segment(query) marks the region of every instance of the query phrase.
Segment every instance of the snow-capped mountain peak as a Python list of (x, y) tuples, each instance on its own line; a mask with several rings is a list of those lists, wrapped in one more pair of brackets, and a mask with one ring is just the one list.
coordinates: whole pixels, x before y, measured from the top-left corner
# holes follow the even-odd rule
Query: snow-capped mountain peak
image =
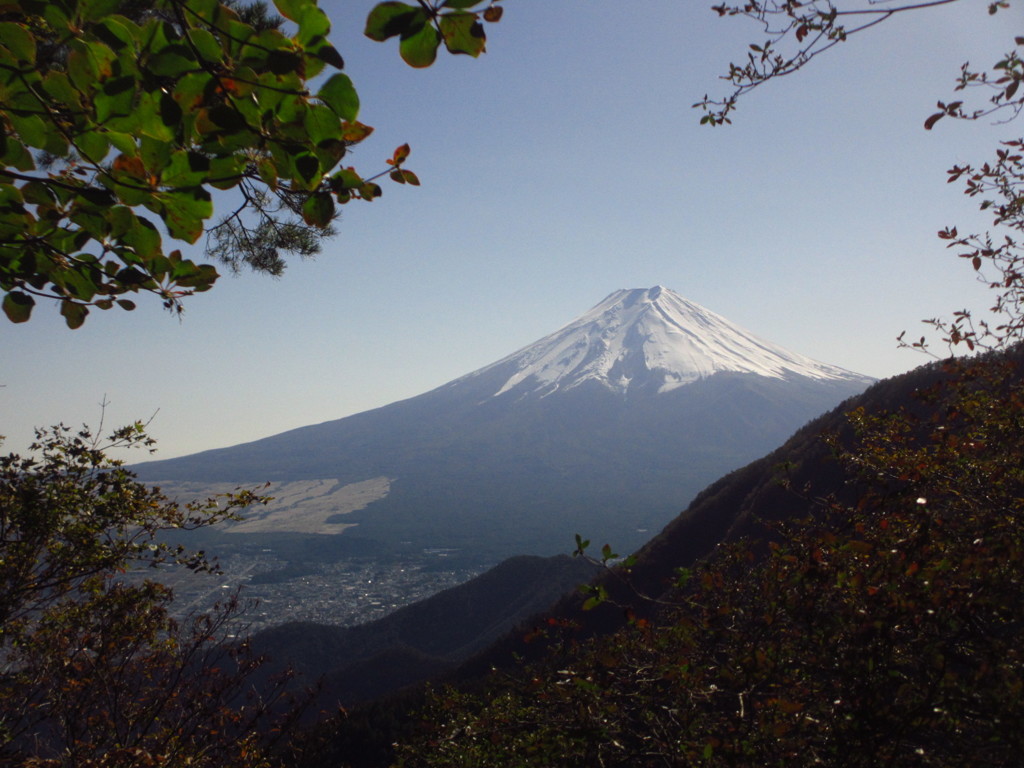
[(640, 388), (647, 391), (666, 392), (721, 372), (746, 373), (781, 379), (798, 376), (821, 380), (857, 380), (867, 382), (867, 377), (799, 355), (767, 341), (699, 305), (660, 285), (649, 289), (623, 289), (612, 293), (595, 307), (561, 329), (469, 376), (473, 377), (497, 369), (513, 371), (493, 396), (510, 393), (546, 395), (594, 380), (612, 390), (623, 393)]

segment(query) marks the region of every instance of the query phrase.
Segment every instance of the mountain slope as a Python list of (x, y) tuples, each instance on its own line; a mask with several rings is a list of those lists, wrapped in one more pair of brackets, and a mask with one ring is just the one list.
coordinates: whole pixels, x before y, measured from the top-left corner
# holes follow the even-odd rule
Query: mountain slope
[[(674, 582), (678, 567), (692, 568), (676, 590), (662, 594), (658, 582), (650, 582), (661, 603), (633, 597), (636, 610), (646, 603), (646, 614), (627, 624), (621, 607), (606, 606), (603, 628), (577, 607), (553, 622), (572, 633), (555, 644), (550, 658), (525, 668), (511, 664), (485, 682), (446, 692), (424, 718), (421, 708), (396, 760), (404, 765), (696, 765), (879, 765), (881, 756), (890, 766), (1019, 765), (1024, 740), (1018, 727), (1024, 667), (1018, 650), (1024, 642), (1021, 508), (1024, 495), (1024, 386), (1021, 374), (1021, 349), (918, 370), (854, 399), (849, 420), (835, 411), (799, 433), (776, 453), (716, 483), (642, 552), (634, 577), (646, 567)], [(819, 438), (832, 431), (839, 458)], [(715, 548), (747, 532), (754, 540)], [(709, 534), (706, 542), (690, 550), (691, 536)], [(580, 621), (587, 625), (592, 642), (581, 642)], [(777, 481), (788, 474), (796, 484), (786, 490)], [(710, 533), (708, 522), (724, 523)]]
[[(862, 490), (846, 482), (848, 477), (821, 436), (832, 433), (849, 440), (848, 411), (859, 407), (870, 413), (902, 410), (916, 413), (927, 424), (935, 407), (911, 397), (914, 390), (931, 389), (947, 378), (940, 365), (932, 364), (878, 383), (859, 395), (802, 427), (780, 446), (753, 462), (718, 479), (701, 492), (685, 512), (675, 518), (640, 550), (629, 578), (632, 589), (607, 574), (601, 580), (610, 595), (610, 601), (588, 612), (580, 609), (585, 598), (578, 593), (566, 596), (548, 611), (521, 626), (447, 676), (444, 682), (469, 684), (468, 690), (477, 690), (481, 679), (497, 668), (500, 675), (517, 675), (522, 660), (543, 660), (554, 649), (559, 652), (556, 663), (567, 665), (561, 654), (566, 648), (587, 647), (586, 639), (609, 635), (625, 625), (629, 616), (652, 618), (663, 606), (638, 594), (661, 598), (681, 567), (690, 567), (713, 552), (720, 542), (735, 540), (742, 536), (765, 537), (764, 521), (804, 515), (815, 499), (831, 496), (851, 503)], [(410, 693), (409, 699), (379, 705), (385, 711), (374, 710), (372, 723), (385, 719), (394, 730), (379, 733), (367, 727), (361, 713), (355, 712), (350, 722), (329, 725), (330, 737), (343, 755), (342, 744), (358, 744), (361, 753), (381, 756), (364, 762), (354, 759), (353, 766), (391, 765), (395, 759), (390, 749), (393, 742), (416, 738), (422, 723), (418, 715), (405, 725), (399, 711), (420, 711), (423, 701)], [(792, 482), (793, 491), (782, 487), (778, 481), (785, 476)], [(595, 540), (596, 549), (605, 539)]]
[[(752, 462), (721, 477), (703, 489), (685, 509), (637, 551), (627, 586), (621, 579), (605, 574), (599, 579), (612, 600), (590, 611), (582, 611), (583, 595), (566, 595), (549, 613), (561, 622), (575, 626), (575, 639), (608, 633), (625, 624), (625, 605), (636, 616), (650, 615), (663, 609), (656, 601), (669, 591), (681, 568), (689, 568), (711, 555), (719, 544), (744, 539), (764, 540), (770, 533), (766, 523), (805, 515), (815, 499), (830, 497), (851, 504), (863, 490), (852, 483), (823, 437), (836, 434), (843, 445), (852, 440), (848, 414), (856, 408), (871, 413), (907, 411), (926, 421), (932, 414), (930, 406), (914, 397), (915, 392), (932, 388), (947, 378), (940, 363), (932, 363), (874, 384), (870, 388), (801, 427), (778, 447)], [(462, 667), (457, 677), (472, 679), (493, 668), (512, 664), (514, 658), (544, 655), (544, 643), (525, 643), (522, 632), (510, 634)]]
[(376, 478), (387, 479), (387, 495), (356, 511), (326, 521), (354, 526), (343, 534), (380, 542), (398, 539), (432, 547), (470, 548), (491, 561), (522, 552), (549, 554), (570, 550), (575, 532), (600, 532), (624, 549), (638, 546), (676, 514), (698, 490), (724, 473), (770, 450), (804, 422), (867, 386), (868, 378), (785, 351), (663, 288), (616, 291), (579, 319), (520, 351), (425, 394), (364, 413), (295, 430), (247, 444), (136, 467), (141, 478), (154, 481), (248, 482), (333, 479), (339, 489)]

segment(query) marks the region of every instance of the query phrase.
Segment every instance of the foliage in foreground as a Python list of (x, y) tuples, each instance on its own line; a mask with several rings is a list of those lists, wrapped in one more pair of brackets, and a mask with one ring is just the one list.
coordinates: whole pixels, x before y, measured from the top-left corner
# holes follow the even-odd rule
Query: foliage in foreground
[(151, 443), (139, 424), (118, 431), (103, 445), (84, 430), (77, 433), (61, 426), (39, 434), (31, 456), (8, 455), (0, 458), (0, 762), (6, 765), (55, 766), (262, 766), (266, 760), (265, 734), (270, 731), (281, 688), (273, 683), (255, 689), (250, 679), (261, 663), (242, 643), (227, 642), (238, 607), (236, 600), (180, 623), (170, 615), (171, 590), (152, 579), (132, 578), (142, 570), (172, 564), (197, 571), (214, 568), (204, 556), (164, 544), (158, 538), (164, 531), (200, 528), (234, 516), (245, 505), (263, 500), (251, 492), (241, 492), (182, 507), (137, 481), (120, 463), (107, 458), (106, 449)]
[[(181, 298), (210, 288), (218, 276), (213, 264), (198, 264), (163, 245), (162, 228), (174, 240), (191, 245), (206, 233), (207, 255), (230, 266), (280, 274), (287, 254), (316, 254), (342, 203), (379, 198), (382, 189), (374, 180), (386, 175), (400, 184), (419, 184), (415, 174), (403, 167), (410, 147), (398, 147), (379, 173), (367, 176), (342, 163), (350, 147), (366, 138), (374, 129), (358, 121), (360, 99), (349, 77), (338, 70), (311, 88), (319, 74), (343, 68), (343, 58), (327, 39), (331, 21), (314, 0), (275, 0), (283, 19), (271, 17), (261, 5), (245, 7), (228, 0), (28, 0), (0, 5), (0, 285), (3, 311), (11, 322), (27, 322), (38, 299), (54, 300), (69, 327), (81, 327), (91, 307), (133, 309), (136, 294), (153, 294), (169, 309), (181, 312)], [(486, 41), (480, 20), (498, 21), (501, 9), (470, 10), (485, 0), (438, 0), (411, 5), (383, 2), (370, 13), (365, 33), (375, 41), (400, 36), (400, 54), (413, 66), (429, 66), (442, 42), (450, 52), (478, 56)], [(229, 209), (212, 227), (213, 193), (219, 193)]]
[(450, 690), (434, 696), (425, 737), (402, 748), (402, 766), (560, 765), (866, 765), (919, 766), (1018, 765), (1024, 741), (1018, 725), (1024, 715), (1024, 627), (1020, 607), (1024, 602), (1024, 444), (1024, 391), (1018, 361), (1001, 358), (959, 367), (953, 378), (920, 395), (928, 401), (922, 418), (906, 411), (881, 417), (858, 411), (850, 415), (857, 443), (836, 450), (863, 491), (852, 507), (827, 499), (794, 500), (794, 517), (771, 533), (771, 546), (731, 545), (683, 577), (671, 598), (677, 606), (652, 622), (640, 621), (567, 657), (493, 681), (487, 692), (476, 696)]

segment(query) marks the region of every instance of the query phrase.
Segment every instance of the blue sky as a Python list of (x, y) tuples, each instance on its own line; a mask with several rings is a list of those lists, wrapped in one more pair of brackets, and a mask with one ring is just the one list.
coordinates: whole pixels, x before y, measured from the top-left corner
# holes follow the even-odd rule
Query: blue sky
[(445, 56), (430, 70), (407, 69), (393, 44), (375, 44), (360, 35), (371, 1), (325, 0), (337, 46), (362, 97), (361, 119), (377, 130), (351, 157), (361, 171), (373, 171), (402, 142), (413, 146), (408, 165), (424, 182), (419, 189), (386, 184), (382, 200), (346, 206), (337, 236), (316, 260), (293, 263), (281, 279), (224, 276), (210, 293), (190, 299), (181, 323), (151, 303), (132, 313), (95, 311), (79, 331), (66, 330), (55, 310), (41, 305), (28, 325), (4, 325), (0, 399), (7, 450), (25, 450), (34, 425), (97, 423), (105, 395), (107, 425), (149, 418), (163, 458), (243, 442), (299, 426), (341, 417), (421, 393), (497, 359), (559, 328), (617, 289), (662, 284), (791, 350), (870, 375), (885, 377), (923, 363), (921, 355), (895, 349), (898, 332), (923, 333), (919, 320), (990, 301), (969, 272), (934, 236), (943, 225), (980, 229), (987, 223), (943, 172), (956, 162), (987, 160), (997, 139), (1011, 137), (1013, 126), (940, 124), (928, 133), (921, 126), (939, 99), (948, 100), (962, 61), (986, 66), (1011, 45), (1020, 8), (990, 18), (979, 0), (906, 15), (831, 51), (803, 73), (754, 92), (742, 103), (731, 128), (700, 128), (692, 102), (725, 89), (717, 77), (761, 35), (747, 22), (718, 18), (706, 4), (683, 0), (504, 0), (505, 18), (489, 28), (489, 52), (479, 59)]

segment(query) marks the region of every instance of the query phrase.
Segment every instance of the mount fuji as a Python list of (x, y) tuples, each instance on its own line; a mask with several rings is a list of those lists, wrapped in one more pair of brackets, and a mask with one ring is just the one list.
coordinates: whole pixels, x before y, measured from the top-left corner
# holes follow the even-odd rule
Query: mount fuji
[(560, 330), (495, 363), (452, 383), (454, 387), (495, 370), (510, 375), (493, 397), (515, 392), (520, 396), (546, 396), (559, 390), (566, 391), (592, 381), (622, 396), (667, 392), (721, 372), (758, 375), (769, 378), (801, 377), (820, 380), (865, 382), (870, 380), (840, 368), (819, 363), (765, 341), (720, 316), (660, 286), (645, 290), (618, 290), (589, 311)]
[(498, 361), (419, 396), (344, 418), (296, 429), (250, 443), (133, 467), (139, 476), (179, 495), (238, 484), (272, 481), (275, 502), (230, 530), (240, 534), (283, 533), (337, 534), (352, 545), (470, 549), (483, 558), (523, 553), (546, 554), (571, 551), (575, 532), (609, 541), (621, 552), (639, 546), (673, 518), (703, 486), (776, 447), (805, 422), (866, 388), (873, 379), (784, 350), (663, 287), (617, 291), (565, 327)]

